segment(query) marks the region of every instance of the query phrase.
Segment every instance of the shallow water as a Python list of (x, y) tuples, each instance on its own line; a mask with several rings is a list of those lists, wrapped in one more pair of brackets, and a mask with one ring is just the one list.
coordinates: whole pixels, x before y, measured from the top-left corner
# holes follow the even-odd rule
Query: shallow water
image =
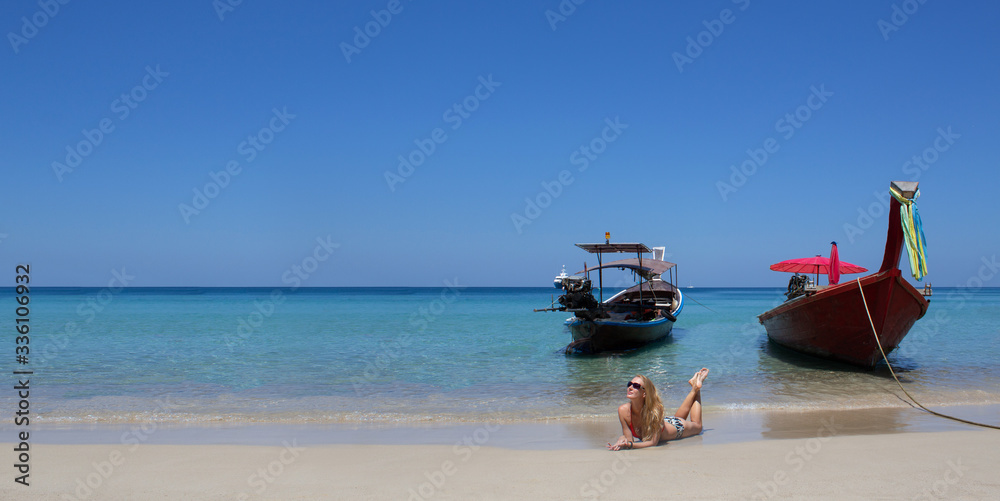
[[(32, 290), (30, 365), (32, 405), (37, 423), (64, 423), (164, 421), (192, 423), (232, 422), (315, 423), (534, 421), (605, 416), (624, 398), (624, 384), (637, 372), (655, 381), (668, 407), (677, 405), (689, 388), (686, 381), (702, 365), (712, 369), (703, 394), (706, 408), (815, 410), (906, 406), (885, 365), (866, 370), (802, 356), (770, 344), (755, 317), (783, 299), (781, 289), (685, 289), (688, 299), (669, 340), (629, 353), (569, 357), (561, 350), (571, 339), (563, 323), (566, 313), (535, 313), (531, 310), (549, 305), (554, 288), (449, 288), (215, 289), (169, 288), (133, 289), (50, 288)], [(1000, 404), (1000, 289), (938, 289), (928, 311), (889, 359), (909, 391), (925, 405)], [(0, 393), (1, 408), (17, 406), (13, 391)]]

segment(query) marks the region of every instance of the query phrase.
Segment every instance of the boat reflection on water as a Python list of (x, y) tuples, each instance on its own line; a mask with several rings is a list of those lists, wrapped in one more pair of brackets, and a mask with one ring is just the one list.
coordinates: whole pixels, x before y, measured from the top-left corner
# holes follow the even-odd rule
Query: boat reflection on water
[[(770, 341), (765, 337), (760, 340), (761, 353), (766, 356), (761, 358), (761, 367), (776, 370), (780, 367), (795, 366), (798, 373), (802, 369), (811, 369), (820, 371), (854, 373), (866, 376), (877, 376), (892, 380), (891, 372), (883, 365), (869, 368), (848, 364), (833, 360), (821, 359), (805, 354)], [(918, 368), (912, 359), (895, 352), (887, 356), (898, 375), (902, 375)]]
[(907, 408), (885, 408), (846, 410), (815, 410), (796, 412), (785, 410), (765, 411), (762, 418), (761, 437), (769, 439), (820, 439), (813, 444), (807, 442), (799, 446), (803, 451), (797, 456), (806, 459), (817, 452), (830, 437), (853, 435), (871, 435), (912, 431), (917, 416), (913, 409)]

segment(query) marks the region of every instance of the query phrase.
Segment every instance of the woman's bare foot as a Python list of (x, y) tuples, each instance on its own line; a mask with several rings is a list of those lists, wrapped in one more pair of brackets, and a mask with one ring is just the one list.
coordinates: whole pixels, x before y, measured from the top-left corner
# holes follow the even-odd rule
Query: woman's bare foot
[(702, 386), (704, 381), (707, 377), (710, 369), (704, 368), (695, 373), (689, 382), (693, 389), (700, 390)]
[(701, 372), (697, 371), (688, 382), (691, 386), (693, 390), (699, 389), (700, 387), (698, 379)]

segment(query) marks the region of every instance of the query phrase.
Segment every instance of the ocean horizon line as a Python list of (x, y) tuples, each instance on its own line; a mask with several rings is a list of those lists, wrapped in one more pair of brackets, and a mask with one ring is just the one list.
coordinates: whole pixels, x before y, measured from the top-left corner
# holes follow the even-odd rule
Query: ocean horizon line
[[(293, 292), (301, 290), (317, 291), (322, 290), (393, 289), (442, 289), (448, 286), (377, 285), (349, 286), (301, 286), (297, 287), (256, 285), (252, 286), (232, 286), (224, 285), (202, 286), (173, 285), (135, 286), (116, 287), (81, 285), (59, 285), (51, 286), (33, 286), (32, 290), (50, 290), (99, 289), (112, 288), (117, 291), (135, 291), (157, 289), (196, 290), (208, 289), (223, 290), (251, 290), (255, 289), (266, 290), (289, 290)], [(761, 290), (784, 289), (784, 286), (680, 286), (680, 290), (693, 289), (709, 290), (732, 289)], [(478, 286), (460, 286), (460, 290), (473, 289), (491, 289), (558, 290), (550, 286), (518, 286), (496, 285), (480, 285)], [(1000, 289), (999, 287), (934, 286), (934, 290), (973, 289), (984, 289), (989, 290)], [(17, 286), (3, 286), (0, 290), (11, 292), (15, 290)], [(608, 289), (623, 289), (627, 287), (619, 287), (607, 286)]]

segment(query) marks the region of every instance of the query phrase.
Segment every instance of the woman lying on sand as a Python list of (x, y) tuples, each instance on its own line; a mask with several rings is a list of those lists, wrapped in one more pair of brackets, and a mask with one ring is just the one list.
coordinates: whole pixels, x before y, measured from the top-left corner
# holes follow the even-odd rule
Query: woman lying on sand
[(688, 381), (692, 389), (674, 415), (664, 418), (664, 408), (658, 392), (652, 382), (643, 375), (637, 375), (627, 385), (627, 396), (629, 403), (623, 404), (617, 409), (622, 428), (622, 434), (615, 444), (607, 443), (608, 449), (615, 450), (652, 447), (660, 442), (683, 438), (699, 434), (702, 430), (702, 411), (700, 390), (704, 381), (707, 377), (709, 369), (703, 368)]

